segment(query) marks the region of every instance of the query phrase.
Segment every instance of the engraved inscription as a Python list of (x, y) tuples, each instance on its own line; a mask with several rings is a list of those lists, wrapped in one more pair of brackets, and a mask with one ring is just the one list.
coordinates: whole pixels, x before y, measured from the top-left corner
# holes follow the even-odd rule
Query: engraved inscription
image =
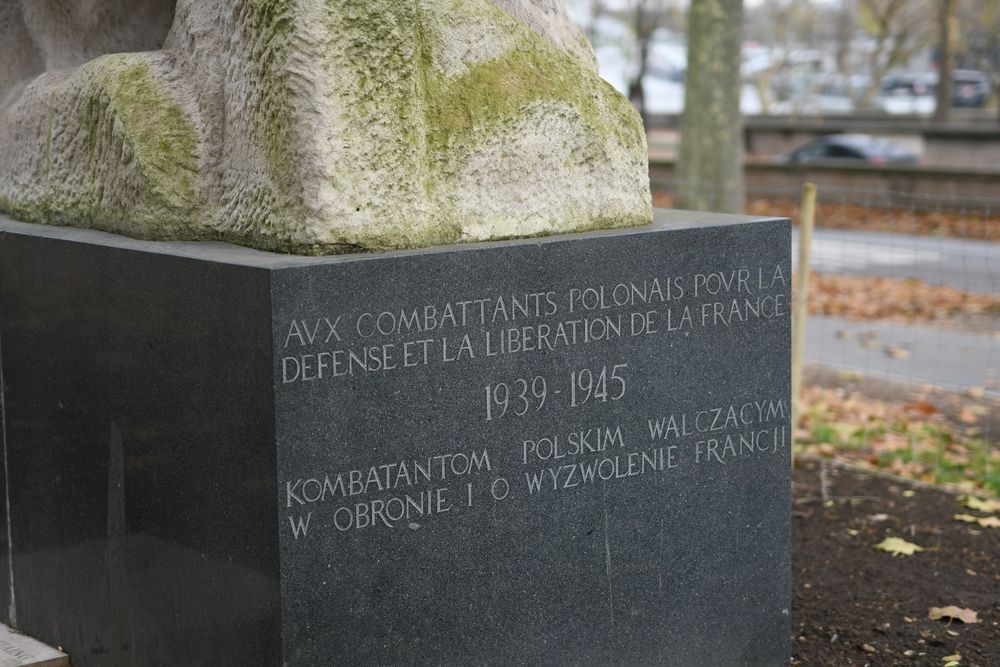
[(573, 287), (563, 291), (547, 290), (391, 308), (375, 308), (356, 313), (340, 313), (291, 319), (284, 327), (280, 375), (282, 383), (333, 381), (364, 374), (398, 372), (435, 364), (460, 363), (507, 355), (545, 354), (597, 343), (624, 341), (631, 337), (679, 334), (689, 335), (700, 329), (737, 326), (751, 321), (780, 318), (788, 315), (788, 271), (780, 265), (680, 276), (643, 278), (614, 284)]
[[(415, 450), (432, 454), (391, 459), (376, 446), (353, 447), (348, 433), (329, 443), (332, 451), (366, 452), (339, 469), (324, 469), (322, 461), (307, 465), (280, 483), (284, 528), (296, 543), (323, 534), (422, 529), (430, 521), (446, 520), (499, 503), (517, 503), (520, 512), (552, 494), (583, 493), (596, 486), (642, 484), (669, 478), (681, 471), (738, 465), (786, 453), (790, 444), (787, 396), (728, 396), (707, 391), (703, 396), (673, 398), (661, 389), (673, 368), (683, 363), (672, 355), (682, 341), (771, 320), (787, 323), (789, 304), (788, 267), (778, 264), (674, 275), (640, 276), (630, 280), (422, 302), (384, 307), (377, 304), (343, 312), (301, 314), (281, 324), (275, 336), (281, 352), (276, 382), (308, 390), (325, 382), (356, 386), (367, 378), (436, 367), (461, 367), (469, 382), (449, 383), (441, 400), (466, 400), (482, 433), (475, 439), (423, 443), (416, 432), (406, 434)], [(635, 353), (638, 345), (657, 345), (656, 371)], [(582, 359), (572, 355), (581, 346), (597, 346)], [(421, 396), (406, 396), (407, 405), (419, 405)], [(497, 362), (518, 356), (517, 366)]]

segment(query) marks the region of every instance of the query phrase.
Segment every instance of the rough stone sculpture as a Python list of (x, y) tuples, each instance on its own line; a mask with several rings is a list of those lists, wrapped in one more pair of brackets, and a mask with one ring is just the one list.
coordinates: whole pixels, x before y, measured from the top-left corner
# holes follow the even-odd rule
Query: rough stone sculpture
[(98, 228), (151, 239), (221, 239), (266, 249), (304, 253), (331, 253), (390, 249), (645, 224), (651, 217), (644, 132), (632, 105), (598, 77), (591, 47), (569, 19), (560, 0), (176, 0), (102, 0), (6, 0), (0, 16), (0, 210), (27, 221)]

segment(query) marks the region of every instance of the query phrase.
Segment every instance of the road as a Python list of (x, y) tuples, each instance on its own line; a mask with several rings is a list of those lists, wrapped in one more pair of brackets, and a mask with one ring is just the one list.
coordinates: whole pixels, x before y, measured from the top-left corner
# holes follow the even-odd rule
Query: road
[[(807, 323), (805, 357), (808, 362), (896, 381), (934, 385), (955, 391), (980, 386), (989, 396), (1000, 399), (1000, 332), (988, 331), (977, 333), (924, 325), (897, 325), (874, 321), (857, 322), (827, 317), (810, 317)], [(820, 229), (814, 232), (810, 266), (817, 272), (920, 279), (928, 283), (948, 286), (965, 291), (1000, 295), (1000, 243), (868, 232)], [(793, 258), (797, 258), (797, 230), (793, 230)]]
[[(993, 294), (1000, 293), (1000, 243), (858, 231), (818, 229), (814, 233), (810, 264), (815, 272), (902, 278), (918, 278), (930, 284), (946, 285), (960, 290)], [(798, 257), (797, 230), (793, 230), (793, 259)]]
[(982, 388), (988, 396), (1000, 399), (1000, 338), (991, 333), (973, 333), (920, 325), (899, 325), (876, 322), (859, 322), (827, 317), (810, 317), (807, 322), (804, 356), (807, 363), (817, 363), (831, 368), (859, 372), (863, 375), (916, 384), (931, 384), (945, 389), (961, 391), (973, 387)]

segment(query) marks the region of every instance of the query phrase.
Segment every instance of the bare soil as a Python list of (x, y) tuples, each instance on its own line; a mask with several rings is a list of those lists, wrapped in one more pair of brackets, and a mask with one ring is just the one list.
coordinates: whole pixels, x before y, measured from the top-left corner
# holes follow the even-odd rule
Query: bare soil
[[(793, 473), (792, 544), (793, 562), (792, 665), (824, 666), (875, 665), (932, 665), (943, 667), (960, 654), (960, 667), (986, 667), (1000, 664), (1000, 529), (959, 522), (953, 518), (956, 513), (975, 513), (961, 506), (960, 496), (926, 485), (817, 460), (800, 460)], [(952, 605), (977, 611), (978, 624), (929, 620), (928, 609)], [(926, 549), (913, 555), (895, 557), (874, 547), (887, 537), (899, 537)]]

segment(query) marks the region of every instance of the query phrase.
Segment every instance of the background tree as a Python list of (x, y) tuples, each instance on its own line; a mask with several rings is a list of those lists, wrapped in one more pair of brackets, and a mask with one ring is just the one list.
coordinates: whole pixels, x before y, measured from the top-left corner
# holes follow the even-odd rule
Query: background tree
[(955, 0), (938, 0), (938, 48), (937, 52), (938, 70), (938, 79), (934, 119), (939, 122), (944, 122), (948, 120), (952, 99), (952, 72), (955, 66), (955, 44), (957, 37), (957, 23), (955, 13)]
[(855, 0), (843, 0), (835, 11), (833, 22), (835, 29), (836, 59), (837, 70), (843, 75), (849, 75), (851, 71), (851, 53), (857, 29), (857, 9)]
[(623, 17), (632, 34), (634, 45), (635, 66), (628, 81), (627, 95), (639, 111), (645, 121), (647, 117), (646, 99), (644, 83), (644, 79), (649, 71), (651, 54), (654, 36), (658, 30), (666, 26), (679, 10), (675, 0), (628, 0)]
[(882, 81), (890, 71), (907, 63), (914, 55), (927, 46), (930, 34), (927, 18), (929, 9), (925, 0), (860, 0), (858, 6), (858, 18), (861, 28), (873, 38), (873, 45), (868, 56), (867, 73), (870, 77), (857, 102), (859, 109), (871, 108)]
[(740, 107), (742, 29), (744, 12), (742, 0), (692, 0), (688, 18), (687, 74), (685, 80), (685, 104), (681, 125), (681, 139), (678, 164), (679, 191), (675, 202), (679, 208), (736, 213), (742, 210), (744, 196), (742, 126)]
[(993, 92), (992, 101), (998, 113), (997, 119), (1000, 123), (1000, 0), (964, 0), (958, 3), (956, 15), (961, 39), (957, 53), (960, 68), (979, 69), (991, 79)]
[(767, 115), (776, 99), (776, 84), (787, 83), (787, 79), (797, 67), (795, 55), (805, 48), (814, 48), (820, 35), (818, 29), (824, 18), (818, 8), (809, 0), (765, 0), (759, 5), (747, 10), (746, 23), (747, 39), (766, 49), (767, 57), (765, 65), (752, 68), (744, 72), (745, 77), (756, 89), (761, 106), (761, 112)]

